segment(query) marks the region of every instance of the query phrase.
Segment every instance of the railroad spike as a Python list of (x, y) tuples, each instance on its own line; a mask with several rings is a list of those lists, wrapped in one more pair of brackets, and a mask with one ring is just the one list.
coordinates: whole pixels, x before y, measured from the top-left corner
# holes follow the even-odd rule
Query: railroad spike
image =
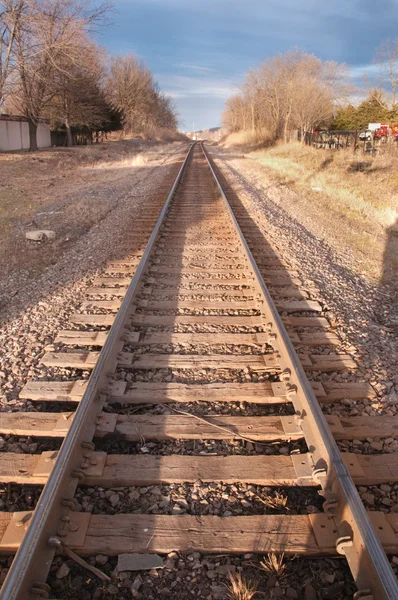
[(46, 600), (50, 598), (51, 587), (47, 584), (43, 582), (34, 582), (33, 585), (30, 590), (31, 594), (38, 596), (45, 599)]
[(281, 372), (279, 376), (280, 380), (281, 381), (285, 382), (289, 382), (291, 377), (291, 371), (288, 367)]
[[(286, 386), (286, 396), (289, 400), (296, 396), (297, 394), (298, 389), (296, 385), (294, 385), (287, 383)], [(303, 420), (301, 416), (300, 417), (301, 422)]]
[(339, 502), (337, 498), (329, 498), (323, 502), (323, 506), (324, 512), (332, 516), (335, 516), (337, 508), (339, 507)]
[(80, 481), (84, 481), (85, 477), (85, 474), (83, 470), (81, 469), (75, 469), (71, 472), (71, 476), (74, 478), (80, 479), (78, 480)]
[(61, 501), (61, 505), (68, 508), (73, 511), (77, 511), (78, 507), (78, 503), (75, 498), (63, 498)]
[(321, 467), (319, 468), (315, 468), (313, 472), (313, 479), (319, 483), (322, 478), (327, 476), (327, 471), (326, 467)]
[(94, 452), (95, 448), (95, 444), (91, 441), (84, 441), (81, 443), (81, 447), (84, 449), (86, 449), (92, 452)]
[(346, 548), (349, 548), (353, 546), (353, 540), (352, 536), (348, 535), (347, 536), (343, 536), (337, 539), (336, 544), (336, 549), (337, 553), (341, 555), (345, 555), (345, 552)]

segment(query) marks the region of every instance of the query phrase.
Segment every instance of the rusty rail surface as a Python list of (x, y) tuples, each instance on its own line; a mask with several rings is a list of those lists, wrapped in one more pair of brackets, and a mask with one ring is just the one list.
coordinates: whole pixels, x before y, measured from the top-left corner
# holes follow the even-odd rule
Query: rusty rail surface
[[(115, 372), (123, 347), (130, 320), (136, 309), (134, 302), (143, 284), (143, 279), (167, 214), (184, 173), (188, 169), (194, 151), (200, 146), (233, 226), (239, 238), (258, 296), (257, 300), (267, 335), (267, 344), (273, 348), (280, 365), (280, 380), (285, 387), (285, 396), (293, 405), (295, 414), (290, 423), (292, 434), (302, 433), (310, 451), (313, 482), (320, 486), (325, 499), (323, 515), (317, 517), (318, 535), (334, 540), (336, 552), (345, 556), (358, 589), (355, 598), (365, 600), (396, 600), (398, 596), (398, 584), (383, 548), (363, 506), (352, 478), (345, 464), (291, 340), (240, 227), (236, 216), (216, 174), (217, 169), (203, 144), (192, 144), (180, 169), (118, 312), (90, 378), (88, 385), (47, 480), (38, 505), (31, 518), (23, 539), (1, 591), (0, 600), (36, 600), (49, 597), (50, 587), (45, 583), (56, 551), (63, 549), (63, 539), (74, 534), (79, 535), (79, 523), (82, 513), (76, 513), (74, 495), (79, 482), (85, 479), (84, 465), (93, 464), (95, 447), (93, 441), (98, 417), (109, 398), (109, 377)], [(22, 518), (19, 525), (25, 524)]]

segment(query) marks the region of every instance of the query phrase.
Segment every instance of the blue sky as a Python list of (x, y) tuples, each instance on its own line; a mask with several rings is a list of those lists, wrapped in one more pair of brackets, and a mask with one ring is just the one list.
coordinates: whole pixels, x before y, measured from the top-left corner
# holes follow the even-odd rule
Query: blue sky
[(116, 9), (111, 26), (104, 31), (99, 40), (112, 54), (132, 52), (147, 63), (163, 91), (169, 93), (175, 100), (180, 117), (181, 129), (190, 130), (194, 121), (196, 129), (220, 125), (221, 114), (225, 100), (237, 90), (249, 68), (258, 66), (265, 58), (292, 48), (298, 48), (315, 54), (322, 59), (344, 62), (351, 67), (353, 75), (359, 82), (365, 73), (375, 73), (371, 62), (376, 48), (385, 38), (398, 36), (398, 0), (116, 0)]

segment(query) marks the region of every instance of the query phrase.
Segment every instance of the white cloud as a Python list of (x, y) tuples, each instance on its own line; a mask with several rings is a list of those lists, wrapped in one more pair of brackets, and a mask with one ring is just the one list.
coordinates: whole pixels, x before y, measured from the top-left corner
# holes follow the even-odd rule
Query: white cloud
[(156, 77), (161, 87), (166, 93), (175, 98), (203, 97), (210, 98), (216, 98), (225, 100), (238, 91), (238, 87), (236, 83), (229, 79), (206, 77), (195, 77), (161, 74)]
[(215, 72), (215, 69), (203, 66), (191, 64), (180, 63), (176, 65), (177, 67), (189, 70), (197, 71), (203, 73), (208, 73)]
[(362, 78), (366, 76), (373, 78), (377, 76), (380, 71), (380, 67), (375, 64), (364, 64), (350, 67), (350, 74), (354, 79), (358, 79)]

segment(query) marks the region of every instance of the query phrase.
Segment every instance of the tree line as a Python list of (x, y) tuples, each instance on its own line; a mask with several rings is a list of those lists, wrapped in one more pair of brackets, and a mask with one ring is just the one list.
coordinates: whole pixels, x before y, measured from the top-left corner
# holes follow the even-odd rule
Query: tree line
[(393, 124), (398, 123), (398, 108), (397, 104), (391, 105), (384, 94), (378, 89), (374, 89), (369, 92), (368, 97), (357, 106), (353, 106), (351, 103), (337, 109), (336, 114), (330, 125), (330, 130), (362, 130), (367, 128), (369, 123), (384, 123)]
[(97, 3), (93, 0), (0, 0), (0, 112), (22, 115), (28, 118), (31, 150), (37, 148), (36, 133), (40, 122), (49, 120), (53, 128), (62, 128), (66, 132), (68, 145), (73, 145), (73, 131), (90, 132), (124, 128), (125, 132), (139, 133), (155, 127), (177, 129), (177, 115), (171, 99), (160, 91), (149, 69), (132, 54), (110, 57), (92, 38), (92, 32), (105, 25), (112, 11), (111, 3)]
[(298, 131), (303, 140), (307, 131), (319, 129), (352, 130), (365, 128), (369, 122), (398, 122), (398, 40), (386, 40), (377, 50), (374, 62), (377, 66), (379, 75), (376, 83), (371, 87), (368, 80), (363, 81), (368, 90), (366, 98), (356, 107), (348, 99), (359, 91), (350, 80), (346, 65), (320, 59), (305, 52), (294, 50), (267, 59), (257, 68), (249, 71), (239, 92), (227, 100), (223, 115), (223, 126), (230, 132), (249, 131), (272, 140), (280, 140), (289, 141), (292, 133)]

